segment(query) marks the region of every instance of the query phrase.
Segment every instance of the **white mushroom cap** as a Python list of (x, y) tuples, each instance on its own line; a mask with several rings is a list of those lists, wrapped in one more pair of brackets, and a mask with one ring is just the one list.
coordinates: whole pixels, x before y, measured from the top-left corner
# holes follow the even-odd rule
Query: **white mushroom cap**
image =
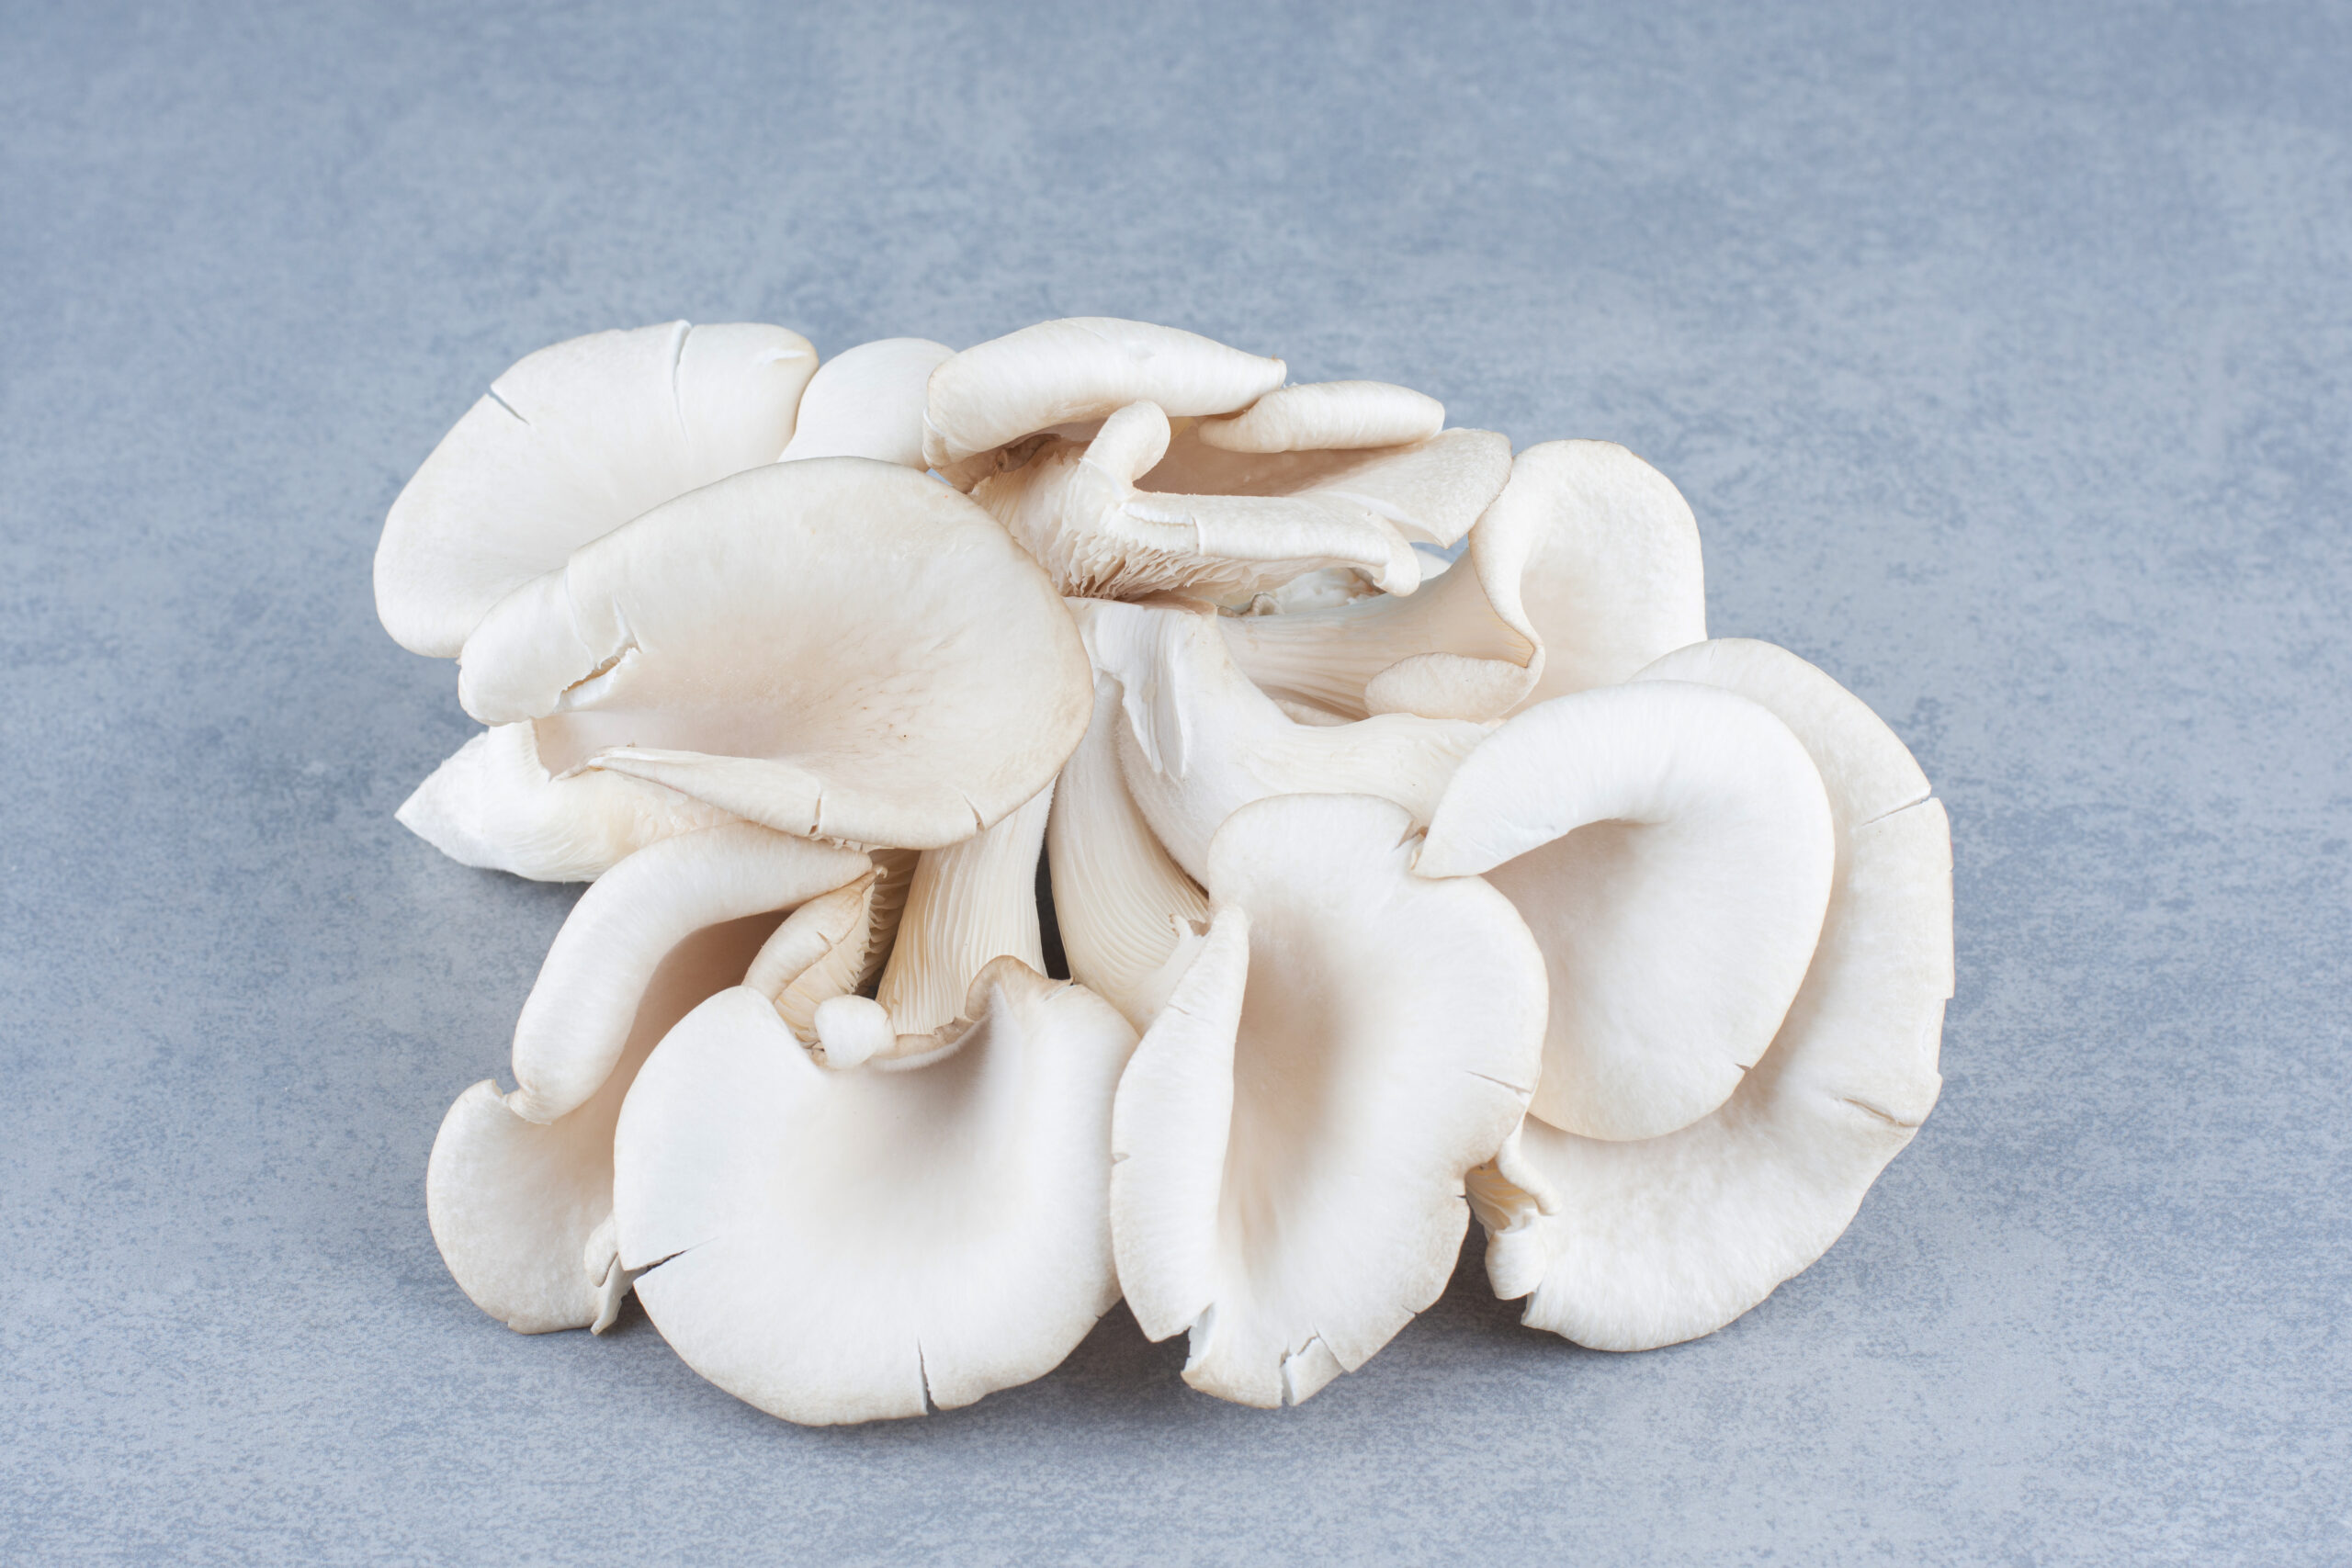
[(1158, 404), (1138, 401), (1112, 413), (1089, 444), (1050, 437), (1024, 464), (985, 479), (971, 493), (1047, 570), (1064, 594), (1125, 599), (1174, 590), (1221, 599), (1244, 598), (1329, 564), (1355, 568), (1390, 592), (1409, 593), (1419, 583), (1419, 567), (1408, 536), (1376, 508), (1347, 494), (1157, 494), (1138, 490), (1137, 481), (1169, 449), (1171, 426)]
[(1245, 408), (1283, 384), (1287, 370), (1281, 360), (1252, 355), (1178, 329), (1112, 318), (1073, 318), (1040, 323), (969, 348), (941, 364), (930, 378), (923, 453), (930, 466), (967, 489), (988, 470), (971, 461), (1037, 432), (1103, 419), (1119, 408), (1147, 400), (1176, 417), (1220, 414)]
[(1468, 572), (1455, 570), (1408, 598), (1376, 598), (1327, 610), (1236, 619), (1225, 626), (1242, 668), (1268, 692), (1353, 717), (1379, 712), (1409, 712), (1442, 717), (1490, 718), (1551, 697), (1623, 681), (1662, 653), (1705, 637), (1703, 579), (1697, 531), (1687, 504), (1666, 478), (1622, 446), (1596, 441), (1561, 441), (1531, 447), (1511, 462), (1509, 482), (1469, 531)]
[(1709, 682), (1768, 707), (1802, 739), (1826, 784), (1838, 838), (1836, 878), (1814, 962), (1773, 1044), (1721, 1109), (1662, 1138), (1623, 1143), (1585, 1139), (1529, 1119), (1519, 1141), (1475, 1188), (1489, 1231), (1488, 1270), (1499, 1297), (1529, 1297), (1523, 1321), (1600, 1349), (1644, 1349), (1708, 1334), (1740, 1315), (1820, 1257), (1851, 1221), (1868, 1188), (1930, 1111), (1940, 1087), (1936, 1066), (1944, 1001), (1952, 992), (1950, 836), (1946, 816), (1899, 739), (1861, 703), (1798, 657), (1767, 644), (1733, 639), (1681, 649), (1636, 678)]
[(1214, 921), (1121, 1081), (1112, 1133), (1111, 1206), (1121, 1281), (1140, 1326), (1156, 1340), (1189, 1327), (1193, 1339), (1185, 1381), (1217, 1396), (1263, 1407), (1302, 1402), (1340, 1371), (1356, 1370), (1444, 1289), (1466, 1227), (1464, 1173), (1491, 1157), (1521, 1119), (1537, 1068), (1545, 1003), (1541, 955), (1507, 901), (1475, 877), (1433, 881), (1412, 873), (1411, 818), (1393, 803), (1359, 796), (1283, 795), (1242, 807), (1218, 831), (1209, 858)]
[(1823, 782), (1799, 739), (1764, 706), (1715, 686), (1648, 680), (1551, 700), (1510, 719), (1462, 763), (1434, 810), (1419, 863), (1429, 875), (1484, 874), (1516, 905), (1544, 952), (1553, 997), (1544, 1069), (1532, 1112), (1555, 1126), (1598, 1139), (1646, 1139), (1688, 1124), (1721, 1105), (1770, 1043), (1810, 964), (1832, 881), (1836, 842)]
[(923, 476), (893, 465), (845, 457), (770, 465), (685, 495), (579, 550), (562, 570), (534, 580), (500, 603), (468, 640), (461, 667), (460, 700), (487, 723), (537, 719), (540, 755), (558, 774), (588, 766), (645, 778), (782, 831), (896, 847), (926, 848), (956, 842), (1006, 816), (1046, 786), (1085, 729), (1092, 683), (1071, 620), (1039, 569), (974, 503)]
[(653, 783), (614, 773), (589, 771), (557, 779), (539, 761), (534, 724), (495, 726), (470, 739), (430, 774), (394, 814), (398, 821), (458, 863), (547, 881), (592, 881), (630, 853), (661, 840), (734, 819), (729, 813)]
[(629, 857), (582, 895), (556, 939), (516, 1026), (514, 1064), (519, 1089), (503, 1097), (490, 1079), (472, 1086), (453, 1105), (435, 1141), (426, 1176), (428, 1218), (442, 1256), (461, 1288), (484, 1311), (525, 1333), (607, 1324), (627, 1284), (606, 1251), (590, 1257), (590, 1244), (611, 1213), (613, 1126), (635, 1071), (673, 1023), (706, 998), (737, 983), (781, 910), (863, 873), (866, 856), (736, 823), (667, 840)]
[(1425, 822), (1457, 764), (1487, 736), (1486, 726), (1396, 714), (1342, 725), (1303, 724), (1294, 719), (1239, 673), (1217, 628), (1218, 616), (1205, 606), (1083, 601), (1071, 604), (1096, 670), (1119, 682), (1125, 718), (1118, 738), (1122, 772), (1130, 795), (1159, 843), (1189, 875), (1204, 881), (1209, 840), (1234, 810), (1248, 802), (1278, 794), (1366, 794), (1395, 801)]
[(742, 988), (716, 996), (674, 1029), (639, 1075), (623, 1111), (616, 1140), (616, 1219), (622, 1256), (650, 1317), (687, 1364), (730, 1393), (786, 1420), (822, 1424), (922, 1415), (1035, 1378), (1057, 1364), (1117, 1299), (1107, 1224), (1111, 1099), (1136, 1034), (1112, 1007), (1088, 992), (1002, 960), (982, 973), (967, 1005), (974, 1022), (943, 1056), (837, 1070), (817, 1065), (758, 994)]
[(796, 427), (780, 460), (789, 461), (825, 457), (860, 457), (921, 469), (927, 468), (922, 450), (927, 383), (931, 373), (955, 352), (943, 344), (916, 337), (872, 341), (842, 352), (819, 367), (801, 396)]
[(753, 324), (700, 326), (678, 322), (575, 338), (529, 355), (497, 379), (419, 468), (390, 509), (375, 559), (379, 615), (396, 641), (418, 653), (455, 658), (483, 614), (515, 587), (560, 565), (574, 548), (688, 491), (774, 459), (793, 434), (796, 408), (818, 361), (807, 340), (783, 328)]
[(1165, 997), (1158, 980), (1184, 926), (1207, 919), (1207, 897), (1159, 844), (1126, 790), (1118, 759), (1118, 732), (1125, 725), (1118, 682), (1101, 676), (1091, 726), (1057, 781), (1046, 838), (1055, 911), (1071, 976), (1117, 1007), (1138, 1029), (1147, 1028)]
[(1351, 380), (1283, 387), (1269, 392), (1241, 413), (1204, 419), (1195, 428), (1197, 438), (1206, 446), (1235, 452), (1265, 453), (1382, 447), (1425, 441), (1437, 435), (1443, 427), (1444, 409), (1441, 401), (1408, 389), (1380, 382)]
[(1201, 424), (1171, 435), (1164, 457), (1137, 481), (1147, 496), (1181, 494), (1197, 505), (1199, 497), (1284, 498), (1338, 518), (1375, 518), (1409, 541), (1448, 548), (1462, 538), (1504, 488), (1513, 468), (1509, 440), (1498, 433), (1474, 429), (1445, 430), (1406, 444), (1366, 447), (1264, 452), (1237, 450), (1210, 444)]

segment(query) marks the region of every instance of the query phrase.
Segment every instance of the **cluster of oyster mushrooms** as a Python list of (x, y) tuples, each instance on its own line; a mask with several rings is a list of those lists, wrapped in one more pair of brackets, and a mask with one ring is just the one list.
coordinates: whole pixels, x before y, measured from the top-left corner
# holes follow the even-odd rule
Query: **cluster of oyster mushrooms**
[[(805, 339), (775, 326), (672, 324), (573, 339), (524, 358), (447, 434), (393, 505), (375, 565), (381, 619), (403, 647), (459, 660), (459, 700), (484, 726), (401, 808), (401, 820), (454, 859), (532, 878), (590, 882), (555, 941), (514, 1029), (512, 1092), (477, 1083), (448, 1111), (426, 1179), (431, 1229), (456, 1280), (481, 1309), (522, 1332), (610, 1325), (629, 1292), (684, 1360), (728, 1392), (791, 1421), (849, 1422), (961, 1405), (1051, 1370), (1122, 1296), (1154, 1340), (1189, 1331), (1188, 1383), (1252, 1406), (1296, 1403), (1363, 1363), (1444, 1288), (1475, 1212), (1494, 1289), (1536, 1327), (1611, 1350), (1665, 1346), (1724, 1325), (1825, 1252), (1931, 1107), (1951, 960), (1948, 822), (1904, 745), (1826, 673), (1766, 642), (1706, 639), (1698, 533), (1673, 485), (1622, 446), (1446, 428), (1435, 400), (1373, 381), (1286, 385), (1285, 365), (1159, 325), (1091, 318), (1046, 322), (964, 351), (899, 338), (819, 360)], [(1047, 887), (1069, 978), (1049, 978), (1040, 901)]]

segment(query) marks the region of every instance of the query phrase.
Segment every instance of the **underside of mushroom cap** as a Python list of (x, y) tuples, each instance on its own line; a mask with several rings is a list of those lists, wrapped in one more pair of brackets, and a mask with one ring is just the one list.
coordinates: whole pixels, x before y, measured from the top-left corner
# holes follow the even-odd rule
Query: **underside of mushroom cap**
[(1085, 728), (1092, 692), (1083, 650), (1060, 601), (1035, 565), (971, 502), (904, 467), (840, 457), (775, 464), (685, 495), (581, 549), (561, 570), (536, 579), (501, 602), (466, 643), (460, 699), (488, 723), (535, 719), (541, 757), (557, 774), (589, 766), (644, 778), (781, 831), (893, 847), (927, 848), (956, 842), (997, 821), (1046, 787)]
[(1026, 461), (986, 479), (971, 493), (1049, 573), (1061, 592), (1074, 596), (1125, 599), (1178, 591), (1214, 600), (1243, 600), (1309, 571), (1333, 566), (1354, 569), (1389, 592), (1410, 593), (1419, 581), (1419, 563), (1406, 532), (1364, 497), (1337, 490), (1287, 493), (1163, 494), (1142, 491), (1136, 482), (1169, 449), (1170, 422), (1158, 405), (1140, 401), (1114, 412), (1088, 443), (1049, 437)]
[(651, 782), (594, 769), (556, 779), (539, 761), (534, 724), (495, 726), (471, 738), (427, 777), (394, 814), (398, 821), (458, 863), (546, 881), (590, 881), (649, 843), (734, 819), (729, 813)]
[(1930, 1111), (1940, 1086), (1936, 1066), (1944, 1005), (1952, 989), (1950, 831), (1946, 817), (1901, 741), (1863, 704), (1797, 656), (1763, 643), (1729, 639), (1677, 651), (1636, 677), (1716, 683), (1770, 709), (1804, 742), (1826, 784), (1838, 839), (1836, 878), (1812, 966), (1770, 1049), (1717, 1111), (1663, 1138), (1621, 1143), (1581, 1138), (1529, 1119), (1518, 1142), (1478, 1183), (1491, 1280), (1501, 1298), (1529, 1298), (1523, 1321), (1600, 1349), (1645, 1349), (1707, 1334), (1736, 1318), (1823, 1255), (1851, 1221), (1870, 1186)]
[(1118, 731), (1125, 724), (1118, 682), (1099, 676), (1093, 720), (1058, 780), (1046, 836), (1055, 915), (1072, 977), (1116, 1006), (1139, 1030), (1148, 1027), (1164, 999), (1163, 972), (1177, 946), (1180, 931), (1208, 918), (1207, 897), (1160, 845), (1126, 790), (1118, 756)]
[(1504, 488), (1513, 467), (1509, 439), (1496, 432), (1456, 428), (1396, 446), (1247, 452), (1215, 446), (1198, 425), (1172, 434), (1163, 457), (1136, 480), (1147, 500), (1153, 496), (1281, 498), (1332, 516), (1368, 519), (1385, 524), (1408, 541), (1446, 548), (1460, 541)]
[(1509, 903), (1476, 878), (1428, 879), (1412, 872), (1411, 818), (1398, 806), (1366, 796), (1282, 795), (1242, 807), (1219, 830), (1209, 858), (1213, 923), (1122, 1079), (1113, 1124), (1112, 1215), (1122, 1283), (1139, 1324), (1154, 1339), (1192, 1329), (1188, 1383), (1236, 1402), (1267, 1407), (1303, 1401), (1340, 1371), (1356, 1370), (1443, 1291), (1465, 1229), (1464, 1173), (1492, 1156), (1521, 1119), (1537, 1070), (1545, 1004), (1541, 955)]
[(1240, 666), (1265, 690), (1350, 717), (1387, 711), (1487, 720), (1558, 695), (1623, 681), (1661, 654), (1705, 637), (1703, 578), (1696, 527), (1687, 504), (1666, 479), (1626, 449), (1606, 442), (1561, 441), (1531, 447), (1510, 462), (1508, 480), (1470, 529), (1466, 572), (1457, 569), (1407, 598), (1381, 597), (1295, 614), (1238, 618), (1225, 626)]
[(1836, 842), (1823, 782), (1800, 740), (1764, 706), (1711, 685), (1657, 681), (1591, 690), (1536, 705), (1508, 721), (1462, 763), (1437, 806), (1418, 863), (1430, 875), (1484, 874), (1514, 902), (1544, 952), (1553, 998), (1542, 1078), (1532, 1112), (1555, 1126), (1592, 1137), (1643, 1140), (1685, 1126), (1720, 1106), (1769, 1046), (1808, 969), (1831, 886)]
[(1132, 798), (1162, 847), (1190, 876), (1204, 880), (1209, 840), (1236, 807), (1277, 794), (1362, 793), (1394, 801), (1425, 822), (1456, 765), (1487, 736), (1486, 726), (1396, 714), (1338, 726), (1299, 723), (1236, 669), (1210, 606), (1185, 604), (1136, 604), (1083, 600), (1071, 604), (1096, 670), (1119, 682), (1125, 722), (1117, 734), (1122, 773)]
[(1074, 318), (1039, 323), (963, 351), (938, 366), (929, 381), (924, 455), (931, 467), (965, 490), (991, 470), (990, 454), (1023, 437), (1063, 425), (1100, 421), (1119, 408), (1147, 400), (1177, 417), (1227, 413), (1244, 408), (1282, 385), (1287, 370), (1281, 360), (1249, 355), (1180, 329), (1112, 318)]
[(622, 1256), (650, 1315), (682, 1359), (718, 1386), (764, 1411), (805, 1425), (861, 1421), (955, 1407), (1041, 1375), (1060, 1361), (1117, 1299), (1106, 1215), (1111, 1099), (1136, 1034), (1112, 1007), (1078, 986), (1048, 980), (1007, 959), (982, 973), (967, 1005), (974, 1021), (946, 1054), (914, 1065), (876, 1064), (842, 1070), (817, 1066), (758, 993), (741, 988), (714, 997), (673, 1031), (640, 1073), (623, 1111), (616, 1140), (616, 1219)]
[(573, 549), (688, 491), (774, 459), (793, 434), (796, 410), (818, 361), (807, 340), (783, 328), (754, 324), (700, 326), (674, 323), (597, 333), (543, 348), (510, 368), (444, 438), (395, 500), (374, 561), (379, 615), (397, 642), (421, 654), (455, 658), (481, 616), (515, 587), (560, 565)]
[(859, 457), (923, 470), (927, 466), (922, 451), (926, 389), (931, 372), (954, 353), (945, 345), (920, 338), (892, 338), (864, 343), (820, 365), (801, 397), (796, 425), (779, 460), (788, 461), (827, 457)]
[(488, 1080), (466, 1091), (446, 1118), (427, 1168), (427, 1214), (443, 1257), (463, 1290), (487, 1312), (526, 1333), (606, 1323), (628, 1282), (611, 1265), (608, 1237), (601, 1255), (588, 1256), (590, 1240), (611, 1213), (612, 1134), (622, 1099), (639, 1066), (670, 1025), (705, 998), (738, 983), (779, 912), (865, 873), (865, 855), (733, 823), (664, 840), (629, 857), (580, 897), (554, 942), (516, 1024), (513, 1060), (519, 1089), (503, 1098)]

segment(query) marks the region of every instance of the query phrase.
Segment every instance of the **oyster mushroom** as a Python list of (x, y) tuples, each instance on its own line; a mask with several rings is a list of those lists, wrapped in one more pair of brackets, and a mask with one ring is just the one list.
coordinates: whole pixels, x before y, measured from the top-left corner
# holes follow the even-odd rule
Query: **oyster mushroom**
[(1772, 712), (1803, 743), (1825, 784), (1835, 836), (1835, 869), (1826, 915), (1810, 968), (1770, 1047), (1717, 1110), (1658, 1138), (1609, 1142), (1559, 1130), (1534, 1117), (1472, 1187), (1489, 1235), (1488, 1274), (1500, 1298), (1528, 1298), (1523, 1321), (1600, 1349), (1641, 1349), (1702, 1336), (1728, 1324), (1818, 1258), (1851, 1222), (1868, 1189), (1931, 1110), (1939, 1089), (1937, 1058), (1944, 1004), (1952, 988), (1950, 834), (1945, 812), (1903, 744), (1866, 706), (1815, 667), (1770, 644), (1731, 638), (1679, 649), (1638, 673), (1636, 682), (1702, 682), (1737, 694)]
[(1188, 875), (1204, 882), (1209, 840), (1232, 811), (1252, 800), (1281, 794), (1352, 793), (1380, 795), (1406, 807), (1415, 821), (1426, 821), (1457, 763), (1486, 738), (1486, 726), (1396, 714), (1345, 724), (1302, 723), (1257, 689), (1236, 667), (1208, 605), (1073, 601), (1071, 605), (1096, 670), (1118, 682), (1126, 723), (1117, 730), (1122, 773), (1131, 796), (1159, 843)]
[(1107, 1220), (1110, 1102), (1136, 1034), (1115, 1010), (1077, 985), (1046, 980), (1014, 959), (1001, 959), (978, 976), (963, 1010), (970, 1023), (932, 1056), (842, 1067), (818, 1065), (759, 993), (740, 987), (711, 998), (670, 1032), (634, 1082), (616, 1133), (616, 1233), (646, 1312), (689, 1366), (736, 1397), (794, 1422), (823, 1424), (922, 1415), (1038, 1377), (1059, 1362), (1118, 1298)]
[(1444, 1289), (1465, 1230), (1464, 1174), (1490, 1158), (1520, 1121), (1537, 1072), (1545, 1006), (1542, 958), (1509, 901), (1475, 877), (1431, 879), (1413, 872), (1412, 818), (1395, 803), (1361, 796), (1283, 795), (1242, 807), (1219, 829), (1208, 856), (1213, 919), (1121, 1080), (1112, 1127), (1111, 1213), (1121, 1282), (1138, 1323), (1154, 1340), (1191, 1330), (1187, 1383), (1229, 1400), (1265, 1407), (1297, 1403), (1365, 1361)]
[(557, 777), (601, 769), (653, 782), (744, 818), (809, 836), (919, 850), (955, 843), (993, 824), (1043, 790), (1084, 730), (1091, 701), (1085, 655), (1069, 618), (1040, 570), (976, 505), (919, 473), (866, 458), (835, 457), (772, 464), (689, 493), (582, 547), (560, 570), (534, 579), (503, 600), (466, 640), (459, 698), (484, 723), (534, 722), (539, 756)]
[(807, 340), (783, 328), (754, 324), (700, 326), (673, 323), (595, 333), (540, 349), (512, 367), (447, 434), (392, 503), (374, 562), (379, 615), (396, 641), (420, 654), (455, 658), (476, 625), (506, 593), (561, 563), (577, 547), (686, 491), (775, 459), (793, 434), (796, 409), (818, 362)]
[(747, 823), (731, 823), (667, 840), (631, 855), (580, 897), (554, 942), (516, 1025), (512, 1058), (517, 1089), (502, 1096), (493, 1079), (474, 1084), (450, 1108), (433, 1147), (426, 1173), (427, 1214), (436, 1244), (456, 1281), (482, 1310), (523, 1333), (609, 1325), (628, 1285), (614, 1264), (611, 1236), (613, 1133), (623, 1098), (639, 1066), (672, 1024), (707, 997), (739, 983), (777, 912), (865, 874), (868, 857), (854, 851), (789, 838)]
[(797, 423), (780, 460), (788, 461), (825, 457), (861, 457), (923, 470), (922, 440), (926, 389), (930, 374), (954, 353), (944, 345), (917, 337), (872, 341), (850, 349), (820, 366), (801, 397)]
[(1287, 370), (1281, 360), (1252, 355), (1178, 329), (1113, 318), (1072, 318), (1039, 323), (963, 351), (941, 364), (930, 376), (923, 453), (930, 466), (964, 491), (998, 468), (1005, 447), (1039, 433), (1101, 421), (1120, 408), (1146, 400), (1176, 416), (1221, 414), (1241, 410), (1282, 385)]
[(1651, 681), (1590, 690), (1539, 705), (1506, 722), (1460, 764), (1433, 812), (1419, 863), (1430, 875), (1483, 874), (1518, 907), (1544, 952), (1553, 1001), (1534, 1113), (1555, 1127), (1596, 1138), (1645, 1140), (1686, 1125), (1722, 1104), (1771, 1042), (1809, 966), (1828, 897), (1836, 850), (1822, 778), (1797, 738), (1763, 705), (1712, 685)]
[(1389, 711), (1444, 717), (1493, 718), (1551, 697), (1623, 681), (1661, 654), (1705, 637), (1703, 579), (1697, 530), (1688, 505), (1668, 480), (1634, 454), (1610, 442), (1548, 442), (1523, 451), (1510, 464), (1509, 482), (1469, 532), (1468, 571), (1454, 570), (1409, 597), (1382, 596), (1332, 608), (1230, 619), (1223, 626), (1240, 667), (1268, 693), (1354, 718)]

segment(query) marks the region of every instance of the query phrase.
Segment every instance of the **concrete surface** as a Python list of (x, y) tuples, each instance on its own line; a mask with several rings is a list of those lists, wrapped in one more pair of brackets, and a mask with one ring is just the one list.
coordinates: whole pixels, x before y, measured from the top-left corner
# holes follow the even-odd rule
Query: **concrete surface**
[[(2352, 466), (2352, 13), (2338, 6), (951, 7), (14, 5), (0, 15), (0, 1558), (11, 1562), (2341, 1562), (2352, 1560), (2352, 1185), (2346, 1042)], [(948, 1417), (850, 1431), (794, 1430), (701, 1383), (639, 1315), (613, 1338), (514, 1337), (473, 1311), (441, 1270), (422, 1213), (424, 1158), (447, 1100), (503, 1064), (511, 1019), (573, 894), (453, 866), (391, 822), (402, 795), (467, 733), (449, 668), (402, 654), (374, 623), (368, 563), (401, 479), (491, 378), (527, 350), (586, 330), (679, 317), (786, 322), (831, 351), (885, 333), (966, 342), (1080, 311), (1166, 320), (1289, 358), (1300, 378), (1374, 375), (1429, 389), (1465, 424), (1623, 440), (1677, 479), (1702, 523), (1714, 629), (1776, 638), (1825, 664), (1895, 723), (1939, 784), (1956, 834), (1959, 968), (1940, 1108), (1826, 1260), (1713, 1339), (1635, 1358), (1589, 1353), (1518, 1327), (1475, 1271), (1365, 1370), (1295, 1412), (1260, 1415), (1193, 1394), (1120, 1310), (1052, 1377)]]

